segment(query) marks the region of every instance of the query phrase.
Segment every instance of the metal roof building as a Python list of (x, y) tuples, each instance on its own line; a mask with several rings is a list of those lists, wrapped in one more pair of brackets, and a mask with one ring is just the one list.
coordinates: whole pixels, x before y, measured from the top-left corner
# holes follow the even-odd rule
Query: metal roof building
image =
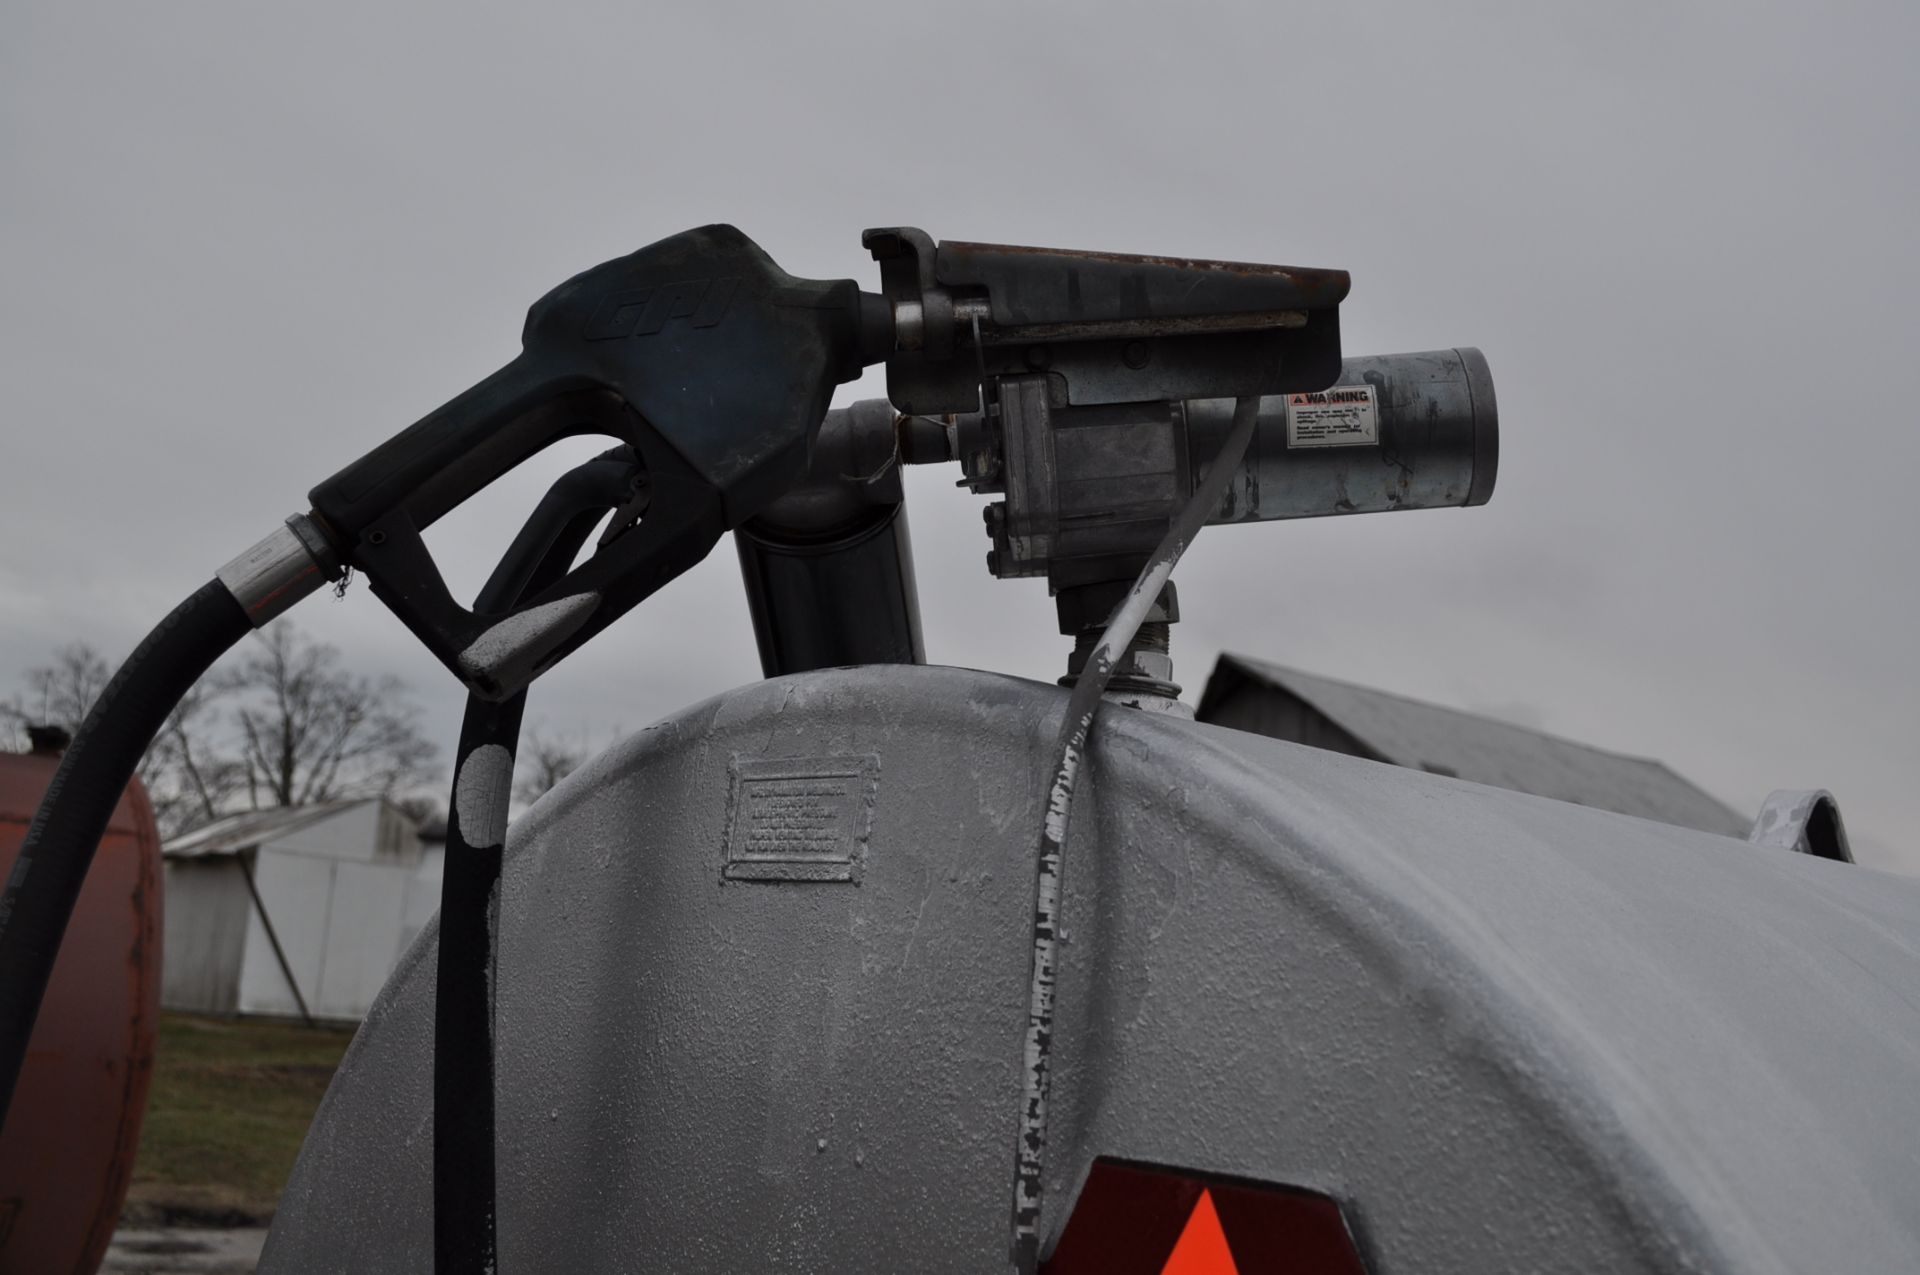
[(1428, 772), (1693, 829), (1745, 838), (1752, 822), (1657, 761), (1610, 752), (1498, 720), (1304, 672), (1240, 655), (1223, 653), (1205, 688), (1197, 714), (1201, 721)]
[(412, 820), (386, 800), (367, 799), (239, 812), (165, 844), (165, 933), (161, 1001), (166, 1008), (213, 1014), (251, 1014), (351, 1021), (363, 1016), (418, 926), (408, 927), (409, 909), (429, 890), (418, 882), (423, 850)]

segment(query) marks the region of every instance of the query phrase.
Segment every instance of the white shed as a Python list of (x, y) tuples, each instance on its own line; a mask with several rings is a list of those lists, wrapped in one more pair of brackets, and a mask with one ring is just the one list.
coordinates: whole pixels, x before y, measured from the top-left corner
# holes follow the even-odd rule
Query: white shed
[(183, 835), (165, 846), (165, 940), (161, 996), (163, 1007), (209, 1014), (250, 1014), (353, 1021), (362, 1018), (419, 925), (408, 925), (409, 915), (438, 902), (416, 898), (428, 885), (419, 879), (423, 850), (413, 821), (388, 801), (371, 799), (244, 812)]

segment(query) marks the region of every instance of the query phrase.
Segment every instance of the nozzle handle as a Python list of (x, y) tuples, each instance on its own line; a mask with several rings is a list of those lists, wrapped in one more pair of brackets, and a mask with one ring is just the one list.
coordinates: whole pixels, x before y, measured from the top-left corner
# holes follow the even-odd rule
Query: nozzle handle
[[(715, 225), (683, 233), (576, 275), (530, 308), (519, 357), (312, 490), (313, 514), (342, 558), (366, 574), (373, 590), (476, 695), (502, 700), (701, 558), (723, 533), (780, 495), (804, 472), (809, 447), (836, 384), (857, 375), (864, 361), (861, 294), (853, 281), (810, 281), (785, 274), (757, 245), (731, 226)], [(500, 613), (479, 613), (455, 602), (420, 535), (432, 523), (553, 442), (578, 434), (605, 434), (631, 447), (647, 476), (645, 516), (555, 583)]]

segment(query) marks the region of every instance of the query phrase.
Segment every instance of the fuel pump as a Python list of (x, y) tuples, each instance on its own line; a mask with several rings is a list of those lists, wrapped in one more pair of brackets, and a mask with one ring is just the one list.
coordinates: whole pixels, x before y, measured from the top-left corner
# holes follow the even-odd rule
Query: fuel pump
[[(310, 506), (228, 564), (156, 627), (115, 676), (69, 748), (0, 900), (0, 1113), (4, 1113), (73, 901), (114, 801), (169, 710), (228, 647), (351, 569), (470, 691), (451, 804), (436, 1043), (436, 1260), (441, 1271), (493, 1269), (488, 909), (497, 885), (514, 745), (527, 686), (736, 531), (763, 660), (769, 674), (841, 662), (924, 658), (897, 466), (956, 461), (970, 489), (1002, 498), (986, 510), (994, 574), (1047, 577), (1075, 649), (1050, 812), (1037, 849), (1032, 999), (1012, 1217), (1013, 1264), (1033, 1269), (1051, 1030), (1053, 919), (1075, 771), (1110, 680), (1141, 697), (1171, 698), (1164, 626), (1178, 615), (1168, 575), (1204, 523), (1483, 503), (1492, 490), (1495, 453), (1491, 379), (1472, 350), (1342, 362), (1337, 310), (1350, 285), (1345, 272), (942, 242), (907, 227), (866, 232), (882, 290), (791, 276), (730, 225), (681, 233), (572, 277), (532, 305), (515, 360), (311, 490)], [(607, 434), (620, 445), (556, 483), (472, 607), (454, 599), (420, 535), (439, 518), (558, 438)], [(890, 401), (827, 412), (833, 387), (884, 361)], [(568, 565), (605, 519), (592, 555)]]

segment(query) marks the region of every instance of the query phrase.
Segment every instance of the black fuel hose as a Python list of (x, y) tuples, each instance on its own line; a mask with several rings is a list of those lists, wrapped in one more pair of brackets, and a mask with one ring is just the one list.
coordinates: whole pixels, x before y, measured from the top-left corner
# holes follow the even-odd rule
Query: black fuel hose
[[(433, 1047), (433, 1169), (434, 1271), (439, 1275), (488, 1275), (496, 1269), (496, 1078), (494, 1036), (495, 929), (510, 784), (526, 696), (524, 690), (496, 704), (470, 695), (464, 715), (456, 760), (454, 795), (449, 809), (439, 916)], [(476, 791), (476, 773), (486, 769), (497, 792)]]
[(0, 1130), (11, 1104), (37, 1016), (77, 900), (109, 821), (142, 756), (182, 698), (218, 659), (252, 629), (265, 624), (342, 572), (324, 532), (310, 515), (298, 514), (227, 564), (148, 633), (106, 686), (71, 741), (31, 824), (0, 901)]
[[(498, 901), (512, 772), (526, 696), (524, 690), (497, 704), (471, 695), (465, 708), (449, 805), (438, 934), (433, 1071), (433, 1170), (435, 1270), (439, 1275), (491, 1275), (496, 1269), (496, 1126), (494, 1013)], [(475, 600), (478, 613), (504, 612), (563, 577), (586, 539), (609, 509), (644, 503), (631, 448), (616, 448), (556, 479)]]
[(109, 682), (69, 744), (28, 831), (0, 901), (0, 1129), (11, 1102), (37, 1015), (70, 919), (100, 841), (138, 763), (176, 705), (214, 662), (252, 630), (253, 620), (226, 584), (215, 578), (191, 595), (151, 631)]

